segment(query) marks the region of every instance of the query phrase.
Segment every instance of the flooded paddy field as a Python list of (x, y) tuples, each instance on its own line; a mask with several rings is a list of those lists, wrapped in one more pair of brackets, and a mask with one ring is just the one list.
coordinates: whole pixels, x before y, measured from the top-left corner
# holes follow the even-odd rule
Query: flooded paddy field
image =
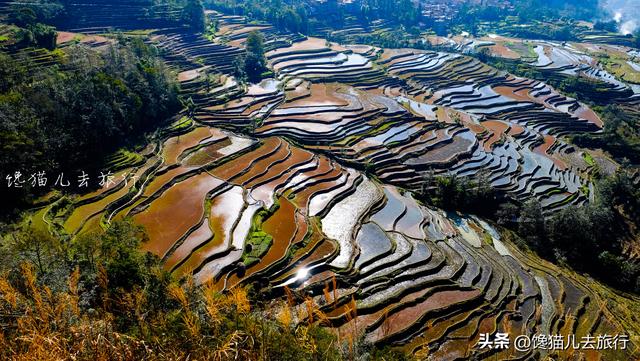
[[(560, 93), (543, 82), (509, 75), (466, 55), (432, 51), (341, 45), (318, 38), (281, 33), (267, 23), (251, 24), (211, 12), (220, 25), (214, 40), (180, 32), (161, 31), (151, 39), (169, 54), (167, 62), (181, 70), (179, 79), (196, 104), (187, 127), (169, 127), (154, 139), (155, 147), (133, 171), (141, 181), (74, 197), (67, 212), (50, 216), (44, 207), (37, 216), (55, 222), (70, 236), (107, 226), (112, 220), (128, 217), (145, 228), (149, 238), (142, 247), (160, 258), (166, 270), (178, 277), (193, 277), (198, 284), (211, 282), (219, 292), (251, 284), (266, 297), (278, 297), (290, 291), (309, 297), (327, 317), (327, 326), (337, 334), (353, 331), (371, 344), (392, 346), (415, 354), (430, 353), (428, 359), (536, 359), (535, 353), (486, 352), (467, 347), (483, 333), (505, 332), (512, 336), (541, 333), (583, 336), (590, 333), (620, 331), (631, 322), (631, 312), (619, 312), (627, 304), (612, 302), (604, 291), (589, 286), (591, 281), (516, 248), (494, 224), (463, 214), (450, 214), (422, 203), (416, 195), (429, 176), (450, 175), (475, 178), (482, 172), (491, 186), (519, 200), (538, 199), (545, 214), (590, 202), (591, 169), (581, 149), (567, 141), (567, 134), (602, 132), (603, 122), (588, 105)], [(233, 54), (243, 53), (247, 35), (255, 29), (263, 32), (272, 77), (255, 84), (239, 84), (233, 77)], [(559, 44), (531, 44), (531, 63), (540, 68), (557, 71), (586, 71), (594, 65), (585, 49)], [(527, 48), (493, 38), (490, 50), (505, 58), (520, 59)], [(304, 300), (296, 299), (297, 323), (305, 319)], [(204, 85), (206, 74), (215, 74), (215, 84)], [(623, 352), (612, 351), (605, 356), (615, 359)], [(619, 83), (610, 91), (619, 91), (625, 83)]]

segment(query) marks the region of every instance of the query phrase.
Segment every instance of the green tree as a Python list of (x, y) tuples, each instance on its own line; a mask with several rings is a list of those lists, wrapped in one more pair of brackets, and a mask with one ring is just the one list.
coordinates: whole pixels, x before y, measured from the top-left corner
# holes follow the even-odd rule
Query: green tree
[(21, 7), (17, 8), (13, 8), (9, 16), (9, 21), (14, 24), (20, 27), (26, 27), (35, 24), (37, 21), (37, 16), (34, 10), (28, 7)]
[(26, 27), (37, 24), (35, 23), (51, 24), (57, 20), (64, 14), (64, 6), (61, 2), (54, 0), (34, 0), (26, 2), (10, 2), (10, 4), (8, 15), (8, 21), (20, 27)]
[(44, 48), (51, 50), (55, 49), (56, 45), (57, 37), (57, 33), (56, 29), (52, 26), (45, 25), (41, 23), (39, 23), (32, 26), (28, 29), (30, 33), (31, 43), (39, 47)]
[(107, 272), (109, 279), (109, 284), (116, 288), (122, 288), (126, 290), (131, 290), (134, 285), (143, 283), (147, 271), (144, 269), (145, 259), (145, 255), (138, 250), (142, 242), (145, 241), (145, 234), (142, 228), (133, 224), (130, 221), (114, 222), (101, 238), (100, 253), (100, 257)]
[(518, 224), (518, 231), (520, 235), (524, 237), (528, 244), (532, 245), (536, 249), (544, 249), (543, 245), (545, 232), (545, 219), (543, 214), (542, 207), (539, 202), (534, 198), (531, 199), (525, 202), (522, 208)]
[(595, 22), (594, 27), (595, 30), (600, 30), (614, 33), (618, 31), (618, 24), (614, 21), (600, 21), (602, 20)]
[[(123, 146), (132, 146), (141, 140), (144, 133), (161, 125), (168, 115), (176, 111), (179, 105), (177, 98), (178, 88), (174, 77), (157, 57), (153, 49), (141, 42), (130, 44), (126, 41), (103, 52), (76, 46), (65, 48), (66, 59), (65, 67), (29, 67), (29, 60), (19, 61), (0, 52), (0, 74), (7, 74), (0, 79), (0, 170), (4, 179), (9, 172), (21, 171), (23, 180), (39, 170), (50, 174), (64, 172), (68, 175), (81, 168), (91, 172), (100, 167), (104, 156)], [(26, 186), (17, 190), (0, 186), (1, 209), (4, 214), (12, 212), (16, 206), (29, 198), (37, 195), (38, 190)]]
[(183, 15), (182, 15), (184, 23), (188, 25), (191, 29), (197, 32), (204, 32), (206, 26), (206, 22), (203, 4), (201, 0), (187, 0), (186, 5), (183, 10)]
[(248, 36), (246, 43), (246, 54), (243, 60), (244, 64), (244, 71), (247, 77), (250, 82), (256, 82), (262, 79), (263, 73), (267, 70), (266, 63), (266, 59), (264, 55), (264, 40), (262, 35), (256, 31), (252, 31)]

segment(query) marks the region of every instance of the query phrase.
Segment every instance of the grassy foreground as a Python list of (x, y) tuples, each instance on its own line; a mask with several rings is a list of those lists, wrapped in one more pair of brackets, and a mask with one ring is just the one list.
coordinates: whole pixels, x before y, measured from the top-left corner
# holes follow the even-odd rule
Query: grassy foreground
[(189, 279), (177, 281), (161, 268), (157, 258), (139, 251), (139, 246), (146, 236), (140, 228), (126, 221), (113, 224), (104, 234), (95, 234), (71, 241), (56, 239), (29, 228), (13, 232), (2, 240), (2, 269), (0, 277), (0, 359), (7, 360), (317, 360), (346, 360), (359, 359), (398, 360), (406, 357), (392, 351), (380, 350), (361, 344), (351, 336), (333, 334), (321, 326), (326, 318), (310, 298), (295, 307), (291, 292), (288, 299), (261, 304), (253, 301), (250, 288), (235, 288), (224, 294), (215, 291), (214, 284), (196, 285)]

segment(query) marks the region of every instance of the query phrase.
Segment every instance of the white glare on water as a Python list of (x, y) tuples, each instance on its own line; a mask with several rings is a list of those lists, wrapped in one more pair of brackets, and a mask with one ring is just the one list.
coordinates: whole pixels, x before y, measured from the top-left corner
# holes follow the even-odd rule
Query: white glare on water
[(307, 268), (303, 268), (299, 270), (296, 275), (296, 280), (303, 280), (307, 278), (309, 274), (309, 270)]

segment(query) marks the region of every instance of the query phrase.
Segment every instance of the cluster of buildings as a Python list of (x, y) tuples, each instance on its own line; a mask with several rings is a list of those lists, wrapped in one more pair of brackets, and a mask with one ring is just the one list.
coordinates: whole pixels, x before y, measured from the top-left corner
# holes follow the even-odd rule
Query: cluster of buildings
[(503, 10), (513, 10), (514, 6), (512, 0), (419, 0), (423, 16), (435, 22), (449, 22), (455, 18), (463, 7), (463, 5), (469, 5), (473, 6), (477, 5), (497, 8)]

